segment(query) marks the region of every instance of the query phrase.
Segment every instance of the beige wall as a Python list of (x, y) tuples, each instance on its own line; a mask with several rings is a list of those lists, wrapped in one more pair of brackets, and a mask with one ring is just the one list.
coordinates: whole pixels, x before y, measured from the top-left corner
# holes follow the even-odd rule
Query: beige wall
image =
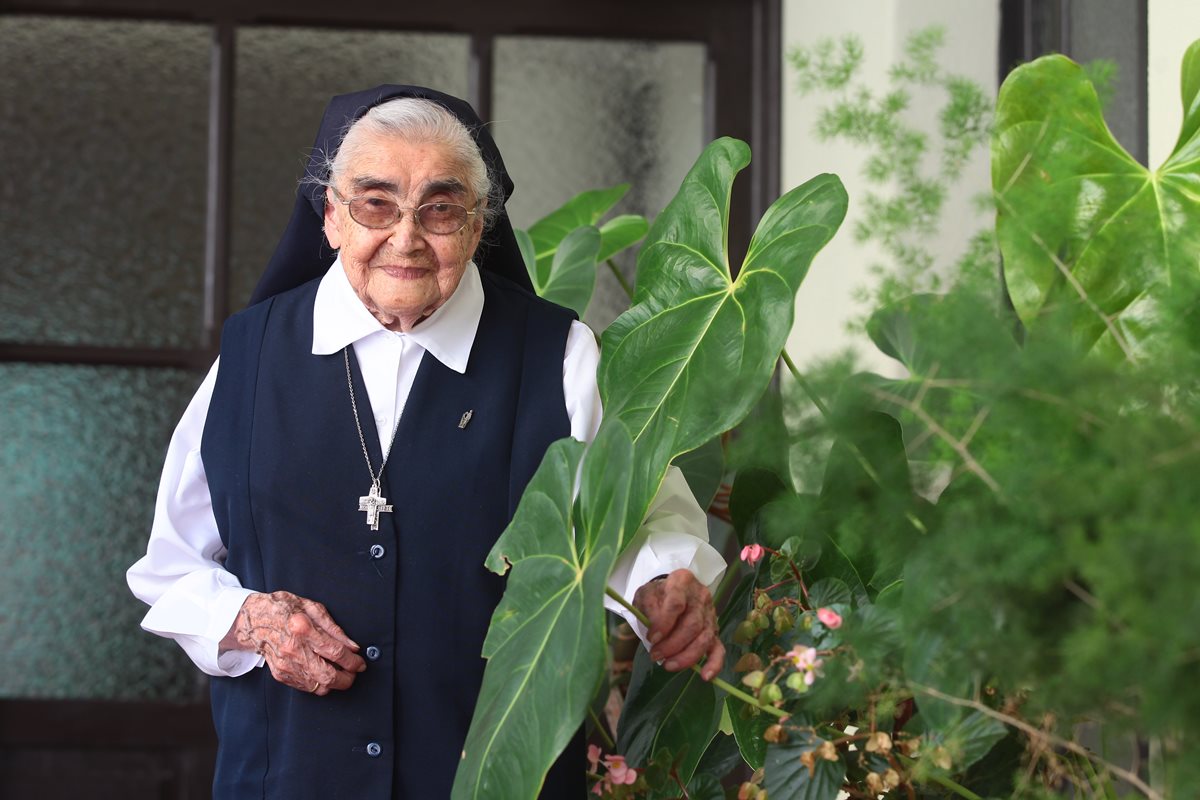
[[(859, 174), (864, 158), (862, 149), (841, 143), (820, 142), (813, 132), (816, 110), (829, 101), (819, 95), (797, 96), (791, 69), (785, 57), (782, 105), (782, 187), (785, 191), (821, 172), (835, 172), (842, 178), (850, 195), (850, 212), (840, 233), (818, 256), (798, 296), (796, 321), (787, 347), (800, 365), (852, 346), (861, 355), (864, 366), (892, 371), (893, 367), (864, 336), (847, 334), (846, 322), (864, 311), (851, 297), (854, 290), (869, 283), (868, 266), (880, 257), (876, 248), (855, 243), (850, 231), (858, 212), (857, 201), (867, 187)], [(904, 41), (913, 30), (937, 23), (947, 30), (942, 55), (953, 70), (994, 91), (997, 83), (998, 0), (845, 0), (839, 4), (819, 0), (784, 0), (783, 46), (785, 54), (796, 44), (810, 44), (820, 39), (854, 33), (864, 41), (864, 75), (874, 87), (886, 86), (888, 68), (901, 54)], [(948, 201), (942, 236), (937, 248), (941, 266), (946, 269), (963, 250), (968, 236), (988, 221), (972, 211), (969, 197), (989, 187), (988, 159), (983, 153), (967, 168), (963, 189)], [(913, 98), (912, 119), (925, 121), (932, 131), (942, 99), (932, 93)]]
[(1182, 123), (1182, 108), (1180, 90), (1180, 67), (1183, 54), (1191, 43), (1200, 37), (1200, 2), (1196, 0), (1149, 0), (1148, 43), (1148, 90), (1149, 164), (1153, 168), (1161, 164), (1172, 151)]

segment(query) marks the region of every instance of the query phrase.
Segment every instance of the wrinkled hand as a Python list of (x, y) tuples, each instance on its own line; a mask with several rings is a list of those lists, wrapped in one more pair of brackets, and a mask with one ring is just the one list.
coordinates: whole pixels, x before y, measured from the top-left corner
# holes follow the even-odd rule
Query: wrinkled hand
[(353, 684), (356, 674), (366, 669), (365, 661), (357, 653), (359, 647), (334, 621), (322, 604), (282, 591), (269, 594), (253, 594), (246, 599), (229, 633), (221, 643), (222, 648), (254, 651), (264, 656), (273, 676), (277, 681), (301, 691), (322, 696), (333, 690), (346, 690)]
[(648, 638), (652, 647), (650, 655), (656, 661), (661, 661), (665, 669), (672, 672), (687, 669), (707, 657), (701, 672), (704, 681), (710, 680), (720, 672), (726, 651), (719, 639), (719, 629), (711, 595), (689, 570), (680, 569), (671, 573), (664, 579), (648, 582), (638, 589), (632, 603), (646, 615), (650, 622)]

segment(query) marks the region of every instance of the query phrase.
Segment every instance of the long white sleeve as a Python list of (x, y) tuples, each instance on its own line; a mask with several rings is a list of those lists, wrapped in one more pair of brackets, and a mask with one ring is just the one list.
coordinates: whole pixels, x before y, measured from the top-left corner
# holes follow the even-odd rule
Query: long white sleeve
[(127, 571), (127, 581), (133, 594), (151, 606), (141, 625), (145, 630), (174, 639), (201, 670), (211, 675), (241, 675), (263, 662), (256, 653), (235, 650), (218, 653), (219, 642), (228, 631), (250, 590), (242, 588), (237, 578), (223, 568), (226, 553), (219, 536), (200, 453), (202, 433), (219, 365), (215, 363), (186, 409), (172, 437), (161, 476), (147, 554)]

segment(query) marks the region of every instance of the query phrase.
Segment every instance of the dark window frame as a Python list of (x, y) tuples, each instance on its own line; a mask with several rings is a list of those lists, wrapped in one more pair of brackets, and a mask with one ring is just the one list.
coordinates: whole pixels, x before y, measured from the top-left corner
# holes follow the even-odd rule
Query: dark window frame
[(469, 99), (485, 120), (491, 116), (494, 42), (498, 36), (541, 36), (700, 43), (706, 47), (704, 139), (731, 135), (749, 142), (755, 159), (733, 187), (729, 242), (733, 264), (747, 248), (756, 222), (779, 193), (781, 57), (781, 0), (593, 0), (585, 5), (564, 4), (556, 0), (528, 0), (510, 5), (465, 0), (449, 10), (432, 4), (382, 4), (348, 0), (334, 6), (317, 0), (216, 0), (90, 0), (85, 8), (75, 0), (19, 0), (7, 3), (3, 13), (200, 23), (213, 26), (207, 166), (203, 334), (193, 348), (71, 346), (22, 342), (0, 342), (0, 362), (67, 363), (205, 369), (217, 355), (222, 322), (232, 311), (227, 300), (230, 266), (233, 111), (236, 30), (241, 26), (270, 25), (464, 34), (470, 37)]

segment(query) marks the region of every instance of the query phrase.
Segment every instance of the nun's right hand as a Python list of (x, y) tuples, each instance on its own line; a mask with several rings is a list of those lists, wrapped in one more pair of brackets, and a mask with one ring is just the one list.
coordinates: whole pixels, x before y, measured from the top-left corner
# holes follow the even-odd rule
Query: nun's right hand
[(355, 676), (365, 669), (365, 661), (358, 653), (359, 647), (334, 621), (322, 604), (284, 591), (248, 596), (230, 630), (221, 643), (221, 649), (237, 649), (257, 652), (263, 656), (276, 680), (300, 691), (323, 696), (333, 690), (346, 690), (353, 684)]

